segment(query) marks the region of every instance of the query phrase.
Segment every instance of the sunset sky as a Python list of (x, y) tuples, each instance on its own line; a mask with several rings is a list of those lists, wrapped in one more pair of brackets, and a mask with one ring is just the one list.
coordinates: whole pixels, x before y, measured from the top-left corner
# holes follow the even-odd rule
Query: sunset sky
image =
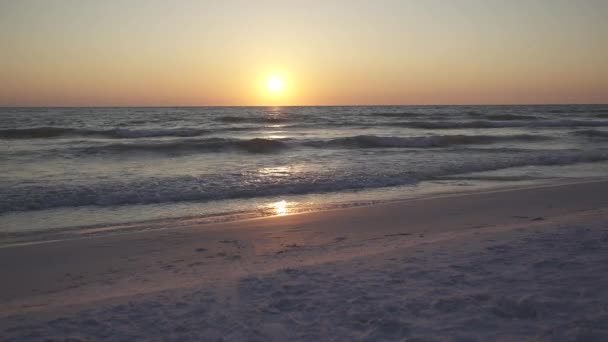
[(608, 1), (564, 1), (560, 0), (518, 1), (469, 0), (455, 1), (186, 1), (0, 0), (0, 106), (128, 106), (405, 104), (608, 103)]

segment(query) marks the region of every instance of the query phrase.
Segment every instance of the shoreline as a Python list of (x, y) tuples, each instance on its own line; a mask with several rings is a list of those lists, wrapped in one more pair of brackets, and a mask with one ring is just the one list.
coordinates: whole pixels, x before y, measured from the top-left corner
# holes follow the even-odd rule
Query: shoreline
[[(285, 214), (256, 214), (256, 211), (217, 214), (198, 216), (174, 217), (137, 221), (79, 226), (38, 230), (0, 232), (0, 249), (33, 244), (41, 244), (67, 240), (75, 240), (110, 234), (127, 234), (137, 232), (170, 229), (180, 229), (182, 225), (188, 226), (194, 224), (204, 226), (224, 223), (237, 222), (270, 218)], [(589, 177), (585, 178), (547, 179), (532, 181), (520, 181), (525, 184), (510, 184), (506, 185), (480, 186), (474, 189), (462, 190), (445, 190), (425, 191), (406, 197), (389, 199), (369, 200), (365, 203), (349, 202), (336, 202), (324, 207), (313, 207), (302, 211), (290, 212), (286, 215), (295, 215), (310, 214), (338, 210), (345, 210), (370, 207), (388, 204), (446, 197), (488, 193), (559, 186), (565, 186), (575, 184), (606, 181), (608, 177)], [(166, 227), (176, 225), (178, 227)], [(289, 210), (299, 210), (293, 208)]]
[[(435, 197), (370, 206), (202, 225), (194, 224), (180, 228), (100, 235), (78, 240), (66, 240), (43, 244), (14, 246), (0, 249), (0, 272), (4, 280), (0, 286), (0, 331), (17, 340), (25, 339), (31, 331), (43, 331), (42, 336), (65, 338), (75, 333), (94, 338), (99, 328), (120, 317), (138, 316), (137, 320), (155, 319), (163, 313), (146, 309), (149, 305), (180, 313), (183, 308), (186, 321), (203, 319), (220, 324), (217, 317), (195, 312), (213, 312), (234, 317), (256, 311), (264, 320), (290, 317), (283, 314), (302, 315), (301, 306), (284, 306), (275, 301), (299, 302), (352, 301), (351, 310), (368, 310), (349, 295), (363, 290), (374, 304), (403, 300), (394, 292), (379, 292), (381, 299), (374, 294), (381, 289), (421, 282), (412, 291), (421, 291), (419, 300), (428, 300), (435, 307), (437, 297), (420, 289), (427, 283), (447, 292), (478, 285), (458, 282), (462, 274), (452, 280), (452, 273), (468, 267), (473, 276), (481, 266), (488, 274), (477, 281), (484, 282), (519, 269), (520, 265), (534, 267), (520, 274), (557, 277), (580, 276), (585, 288), (608, 283), (608, 279), (595, 269), (607, 263), (586, 264), (585, 253), (595, 253), (593, 258), (608, 258), (600, 247), (608, 241), (605, 224), (608, 217), (608, 180)], [(500, 293), (511, 290), (498, 283), (486, 283), (495, 308), (508, 317), (520, 315), (519, 301), (503, 303)], [(227, 325), (212, 333), (201, 326), (198, 337), (231, 336)], [(280, 287), (286, 284), (318, 290), (291, 295)], [(280, 332), (297, 340), (306, 338), (291, 335), (290, 323), (282, 322)], [(579, 254), (566, 254), (575, 247), (551, 249), (562, 244), (574, 244), (583, 248)], [(554, 265), (568, 265), (568, 258), (577, 258), (578, 267), (554, 269)], [(178, 319), (162, 323), (169, 329), (177, 329)], [(131, 326), (139, 337), (150, 337), (145, 330)], [(56, 327), (57, 321), (73, 322), (63, 330)], [(389, 282), (392, 275), (404, 274), (397, 282)], [(433, 318), (443, 322), (449, 310)], [(335, 313), (327, 319), (335, 320), (346, 313)], [(272, 330), (260, 333), (272, 341)], [(461, 285), (446, 287), (440, 284), (451, 281)], [(469, 299), (458, 299), (465, 302), (457, 304), (468, 308)], [(83, 317), (87, 317), (97, 323), (88, 326)], [(242, 328), (253, 329), (247, 319)], [(588, 244), (600, 244), (598, 248), (587, 249)], [(479, 255), (481, 265), (471, 266)], [(601, 278), (585, 281), (583, 275)], [(341, 288), (343, 292), (333, 293), (331, 288)], [(325, 306), (320, 305), (308, 308), (315, 311)], [(598, 294), (601, 303), (608, 298)], [(474, 314), (488, 314), (486, 309)], [(394, 260), (409, 260), (405, 264)], [(326, 310), (339, 310), (338, 306)]]

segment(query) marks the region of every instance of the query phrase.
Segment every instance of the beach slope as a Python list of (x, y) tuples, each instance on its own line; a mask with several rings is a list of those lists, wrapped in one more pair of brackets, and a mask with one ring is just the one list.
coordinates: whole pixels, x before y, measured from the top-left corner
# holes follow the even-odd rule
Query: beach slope
[(402, 339), (441, 340), (608, 340), (608, 181), (596, 181), (538, 187), (441, 196), (372, 206), (205, 225), (181, 222), (180, 228), (93, 235), (77, 239), (0, 247), (0, 334), (2, 339), (20, 341), (71, 338), (77, 340), (278, 340), (398, 340)]

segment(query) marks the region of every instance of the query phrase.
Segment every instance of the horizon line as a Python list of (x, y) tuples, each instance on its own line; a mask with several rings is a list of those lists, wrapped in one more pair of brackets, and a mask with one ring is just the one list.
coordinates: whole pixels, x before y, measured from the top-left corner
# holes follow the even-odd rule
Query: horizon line
[(608, 105), (608, 103), (513, 103), (491, 104), (475, 103), (477, 104), (336, 104), (330, 105), (326, 104), (316, 105), (28, 105), (16, 105), (10, 105), (8, 106), (0, 105), (1, 109), (22, 108), (217, 108), (262, 107), (408, 107), (423, 107), (456, 106), (565, 106), (588, 105)]

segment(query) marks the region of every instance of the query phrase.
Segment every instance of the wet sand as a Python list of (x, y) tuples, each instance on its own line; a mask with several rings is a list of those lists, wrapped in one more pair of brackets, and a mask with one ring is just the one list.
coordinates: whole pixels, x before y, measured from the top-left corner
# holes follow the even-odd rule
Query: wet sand
[(79, 239), (0, 247), (0, 331), (9, 340), (33, 340), (59, 338), (128, 340), (134, 338), (158, 339), (293, 340), (327, 339), (392, 340), (403, 338), (474, 339), (518, 339), (532, 336), (546, 340), (607, 337), (608, 271), (608, 181), (578, 183), (445, 196), (389, 203), (380, 205), (204, 225), (193, 222), (180, 228), (96, 235)]

